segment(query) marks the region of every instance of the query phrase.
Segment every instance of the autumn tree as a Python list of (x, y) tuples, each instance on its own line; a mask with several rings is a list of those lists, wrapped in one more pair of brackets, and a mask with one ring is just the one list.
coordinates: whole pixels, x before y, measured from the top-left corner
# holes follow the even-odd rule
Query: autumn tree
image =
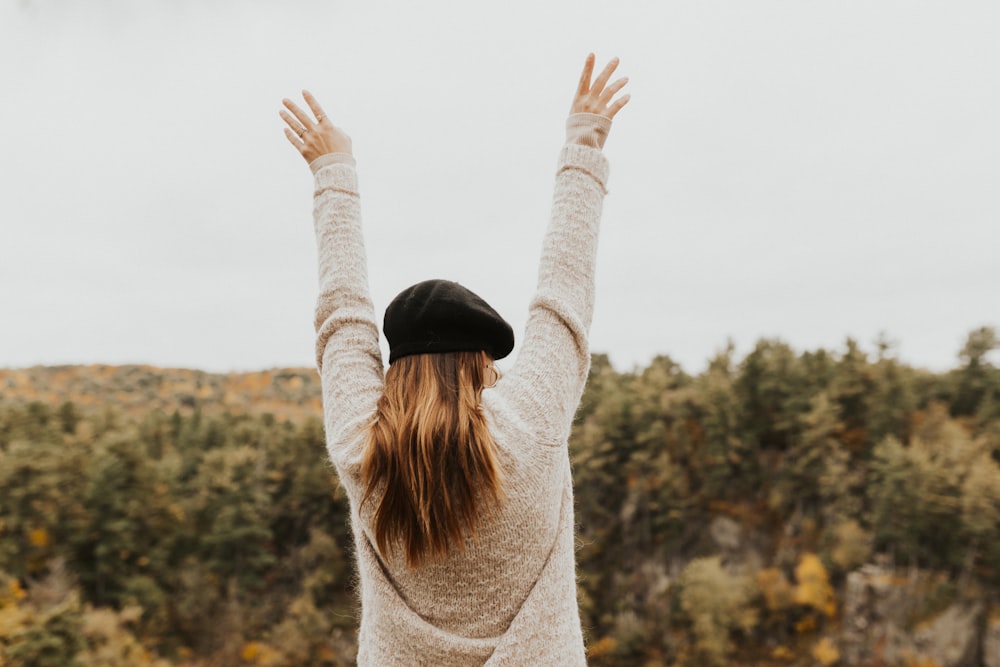
[(733, 646), (730, 636), (737, 631), (748, 632), (756, 625), (758, 618), (756, 610), (750, 603), (755, 591), (754, 583), (748, 578), (730, 574), (722, 565), (719, 557), (693, 559), (683, 571), (680, 581), (680, 604), (690, 624), (694, 645), (699, 656), (692, 664), (728, 665), (727, 657)]

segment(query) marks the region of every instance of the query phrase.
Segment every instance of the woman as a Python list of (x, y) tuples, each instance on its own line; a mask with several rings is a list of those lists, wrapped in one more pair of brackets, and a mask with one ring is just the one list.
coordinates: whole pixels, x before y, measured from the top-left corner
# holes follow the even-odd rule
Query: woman
[(589, 369), (588, 331), (592, 315), (597, 231), (608, 171), (601, 149), (614, 116), (630, 98), (617, 95), (628, 79), (609, 82), (617, 66), (616, 58), (592, 81), (594, 54), (587, 57), (567, 122), (567, 142), (560, 155), (551, 220), (543, 246), (538, 282), (520, 352), (510, 372), (501, 379), (492, 364), (512, 351), (514, 337), (508, 324), (483, 300), (459, 284), (435, 279), (405, 289), (387, 308), (383, 328), (390, 346), (389, 369), (383, 373), (377, 326), (369, 291), (351, 139), (331, 122), (309, 92), (302, 93), (312, 115), (286, 99), (281, 114), (289, 141), (309, 163), (315, 175), (314, 219), (319, 251), (320, 294), (316, 309), (317, 361), (322, 381), (328, 451), (349, 497), (362, 603), (358, 664), (379, 666), (584, 665), (585, 655), (576, 597), (572, 482), (566, 443)]

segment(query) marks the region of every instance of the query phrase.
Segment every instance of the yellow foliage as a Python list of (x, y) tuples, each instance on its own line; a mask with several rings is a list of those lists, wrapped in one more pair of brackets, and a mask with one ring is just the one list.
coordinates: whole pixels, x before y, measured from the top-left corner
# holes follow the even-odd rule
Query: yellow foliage
[(774, 648), (771, 654), (771, 657), (776, 660), (787, 661), (792, 660), (795, 656), (794, 652), (786, 646), (779, 646)]
[(50, 543), (50, 537), (45, 527), (33, 529), (29, 532), (29, 541), (34, 546), (42, 548), (48, 547)]
[(246, 662), (251, 662), (255, 660), (260, 651), (260, 643), (252, 641), (245, 644), (241, 652), (241, 659)]
[(840, 661), (840, 655), (836, 646), (829, 637), (824, 637), (812, 648), (812, 657), (824, 667), (830, 667)]
[(764, 599), (767, 609), (771, 611), (779, 611), (789, 608), (794, 600), (794, 592), (790, 583), (779, 568), (766, 568), (756, 573), (756, 583)]
[(617, 647), (617, 642), (613, 637), (605, 636), (589, 646), (587, 652), (587, 657), (590, 659), (606, 656), (612, 654)]
[(932, 658), (928, 657), (920, 656), (907, 655), (904, 663), (905, 667), (940, 667), (938, 662)]
[(331, 662), (336, 659), (336, 654), (330, 646), (326, 645), (322, 645), (315, 650), (315, 657), (322, 661)]
[(277, 652), (266, 644), (262, 642), (254, 641), (250, 641), (243, 646), (240, 656), (243, 661), (256, 664), (265, 665), (271, 665), (276, 664), (276, 660), (279, 656)]
[(810, 632), (816, 629), (817, 624), (815, 614), (808, 614), (794, 624), (796, 632), (802, 634)]
[(837, 608), (832, 587), (830, 586), (828, 574), (820, 559), (815, 554), (805, 553), (801, 558), (795, 572), (797, 583), (794, 594), (795, 603), (813, 608), (831, 618), (836, 615)]
[(15, 604), (21, 600), (26, 596), (26, 592), (21, 587), (19, 583), (16, 579), (11, 578), (0, 592), (0, 608), (10, 605)]
[(24, 632), (31, 619), (31, 612), (16, 605), (7, 606), (0, 609), (0, 646), (4, 644), (3, 640)]

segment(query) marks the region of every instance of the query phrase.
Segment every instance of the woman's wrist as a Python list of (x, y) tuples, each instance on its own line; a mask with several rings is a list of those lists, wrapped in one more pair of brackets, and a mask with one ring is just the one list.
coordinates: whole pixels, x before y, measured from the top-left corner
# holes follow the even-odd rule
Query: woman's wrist
[(610, 130), (612, 123), (611, 119), (599, 114), (581, 112), (569, 114), (566, 124), (566, 143), (582, 145), (602, 149)]
[(312, 161), (309, 165), (310, 169), (314, 174), (321, 168), (334, 164), (346, 164), (352, 166), (356, 165), (355, 160), (351, 153), (339, 152), (328, 153), (321, 156)]

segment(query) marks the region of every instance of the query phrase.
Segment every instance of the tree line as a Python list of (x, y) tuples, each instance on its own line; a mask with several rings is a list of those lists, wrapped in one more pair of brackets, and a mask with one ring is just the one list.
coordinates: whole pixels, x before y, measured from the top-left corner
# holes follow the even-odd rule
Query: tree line
[[(1000, 587), (1000, 371), (989, 358), (1000, 342), (994, 328), (971, 331), (954, 370), (938, 374), (902, 364), (885, 342), (869, 353), (849, 339), (841, 351), (797, 351), (779, 340), (763, 340), (739, 360), (731, 346), (718, 353), (703, 372), (692, 376), (665, 355), (632, 372), (615, 371), (605, 356), (596, 355), (570, 442), (576, 486), (579, 594), (591, 665), (601, 666), (835, 663), (845, 576), (871, 561), (940, 572), (939, 584), (913, 616), (915, 625), (970, 587), (993, 605)], [(346, 501), (326, 456), (320, 415), (283, 419), (270, 413), (214, 411), (205, 400), (128, 415), (115, 407), (7, 399), (0, 400), (0, 665), (76, 666), (207, 665), (351, 665), (356, 648), (357, 607)]]

